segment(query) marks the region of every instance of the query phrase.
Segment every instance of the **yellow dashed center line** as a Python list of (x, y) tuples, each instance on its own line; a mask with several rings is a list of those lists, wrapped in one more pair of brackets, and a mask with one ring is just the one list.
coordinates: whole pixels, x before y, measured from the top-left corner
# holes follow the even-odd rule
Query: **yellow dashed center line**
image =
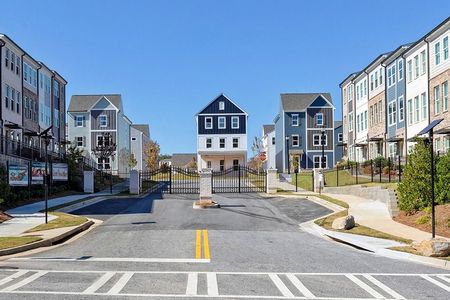
[(202, 257), (202, 235), (203, 237), (203, 258), (206, 259), (210, 259), (210, 252), (209, 243), (208, 232), (206, 229), (200, 230), (202, 229), (197, 229), (196, 232), (195, 254), (195, 259), (201, 259)]

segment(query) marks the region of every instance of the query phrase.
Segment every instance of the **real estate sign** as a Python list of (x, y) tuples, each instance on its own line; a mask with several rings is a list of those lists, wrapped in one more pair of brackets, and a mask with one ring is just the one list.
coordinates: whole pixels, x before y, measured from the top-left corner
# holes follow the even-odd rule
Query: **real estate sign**
[(28, 186), (29, 182), (29, 169), (27, 165), (16, 165), (10, 164), (8, 167), (8, 175), (9, 185), (12, 186)]
[(52, 172), (53, 180), (56, 181), (67, 181), (68, 179), (68, 165), (65, 163), (53, 163), (52, 168)]
[(32, 169), (31, 173), (32, 177), (32, 183), (35, 184), (40, 184), (43, 182), (45, 171), (45, 163), (41, 162), (33, 162), (32, 165)]

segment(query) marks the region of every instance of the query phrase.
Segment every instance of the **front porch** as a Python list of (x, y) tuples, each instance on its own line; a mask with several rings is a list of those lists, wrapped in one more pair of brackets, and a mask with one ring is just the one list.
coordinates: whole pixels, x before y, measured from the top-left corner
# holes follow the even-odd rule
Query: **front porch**
[(198, 170), (200, 171), (206, 168), (212, 169), (214, 171), (222, 171), (230, 168), (239, 166), (239, 165), (243, 166), (247, 165), (247, 153), (240, 153), (218, 154), (204, 154), (198, 153)]

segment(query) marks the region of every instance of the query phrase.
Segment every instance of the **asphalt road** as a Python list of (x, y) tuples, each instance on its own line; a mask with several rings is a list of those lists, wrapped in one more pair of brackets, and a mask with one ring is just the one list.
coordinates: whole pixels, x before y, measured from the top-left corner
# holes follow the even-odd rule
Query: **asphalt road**
[(242, 298), (343, 299), (379, 298), (398, 299), (450, 299), (450, 272), (414, 263), (380, 257), (370, 253), (322, 239), (301, 231), (298, 224), (329, 213), (328, 209), (304, 199), (280, 198), (262, 198), (255, 194), (222, 194), (215, 196), (223, 207), (219, 209), (195, 210), (191, 207), (196, 195), (154, 195), (140, 199), (124, 199), (106, 200), (79, 210), (72, 213), (103, 220), (103, 224), (77, 240), (33, 255), (0, 262), (0, 299), (93, 299), (109, 297), (131, 299), (138, 297), (167, 298), (209, 298), (224, 297), (236, 299)]

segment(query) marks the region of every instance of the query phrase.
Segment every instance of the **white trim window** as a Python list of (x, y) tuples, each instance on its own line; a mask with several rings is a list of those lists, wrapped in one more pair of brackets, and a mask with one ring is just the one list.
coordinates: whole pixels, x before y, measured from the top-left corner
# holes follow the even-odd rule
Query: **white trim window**
[(422, 120), (426, 120), (428, 116), (428, 103), (426, 95), (426, 93), (422, 93), (421, 96), (422, 116)]
[(401, 81), (403, 78), (403, 60), (400, 59), (398, 62), (398, 81)]
[(424, 49), (421, 53), (421, 73), (422, 75), (426, 73), (427, 67), (427, 62), (426, 53)]
[(374, 74), (371, 74), (370, 77), (370, 91), (373, 91), (374, 87)]
[(220, 101), (219, 104), (219, 110), (224, 110), (225, 108), (225, 102), (224, 101)]
[[(375, 88), (379, 87), (378, 86), (378, 71), (379, 70), (375, 71)], [(381, 69), (380, 72), (381, 74)]]
[(435, 65), (439, 65), (440, 63), (440, 42), (437, 42), (435, 45)]
[(349, 122), (348, 124), (349, 132), (353, 131), (353, 112), (350, 112), (349, 115)]
[(99, 127), (104, 128), (108, 126), (108, 120), (107, 115), (100, 115), (99, 118)]
[(338, 133), (338, 142), (341, 142), (339, 143), (343, 142), (343, 133)]
[(396, 79), (396, 66), (395, 64), (390, 67), (389, 67), (387, 72), (388, 80), (388, 87), (391, 87), (394, 83), (395, 85)]
[(434, 104), (435, 104), (434, 111), (435, 114), (439, 114), (441, 111), (440, 91), (440, 86), (438, 85), (434, 87), (434, 95), (435, 99)]
[(111, 137), (108, 135), (98, 135), (97, 138), (97, 146), (109, 146), (111, 142)]
[(313, 158), (314, 168), (321, 168), (322, 166), (322, 159), (323, 157), (324, 166), (325, 164), (324, 168), (327, 168), (327, 157), (326, 155), (322, 157), (323, 156), (318, 155), (314, 155)]
[(444, 148), (445, 152), (449, 152), (450, 150), (450, 137), (448, 136), (447, 136), (444, 142)]
[(205, 129), (213, 129), (213, 118), (211, 117), (205, 117)]
[(408, 82), (411, 82), (413, 78), (412, 77), (412, 60), (408, 60), (407, 65), (407, 70), (408, 74), (407, 78)]
[(110, 158), (108, 157), (100, 158), (100, 156), (97, 160), (98, 164), (98, 167), (103, 170), (107, 170), (111, 169), (110, 160)]
[(84, 127), (84, 123), (85, 117), (82, 115), (76, 115), (75, 118), (75, 127)]
[(210, 169), (211, 169), (212, 164), (211, 161), (207, 161), (207, 168)]
[(388, 104), (388, 125), (390, 126), (396, 124), (396, 103), (395, 101)]
[(299, 135), (292, 135), (291, 137), (292, 143), (292, 147), (299, 147)]
[(232, 129), (239, 129), (239, 117), (237, 116), (232, 116), (231, 119), (231, 125)]
[(222, 116), (220, 117), (218, 117), (218, 128), (221, 129), (225, 129), (226, 127), (226, 118)]
[(232, 144), (233, 148), (239, 148), (239, 138), (233, 138), (232, 140)]
[(212, 148), (212, 138), (207, 138), (206, 141), (206, 148)]
[(409, 99), (408, 102), (408, 125), (411, 125), (413, 122), (413, 114), (414, 112), (412, 108), (412, 99)]
[(313, 146), (322, 146), (321, 141), (321, 139), (323, 143), (324, 143), (324, 146), (327, 146), (327, 137), (326, 133), (323, 137), (324, 137), (323, 140), (322, 139), (321, 137), (322, 137), (322, 134), (314, 134), (313, 137)]
[(220, 138), (219, 141), (219, 148), (221, 148), (221, 149), (225, 148), (225, 138)]
[(399, 114), (398, 118), (399, 122), (405, 121), (404, 120), (404, 97), (402, 96), (401, 95), (398, 99), (399, 110)]
[(272, 137), (272, 145), (275, 145), (276, 144), (276, 140), (275, 137)]
[(419, 96), (415, 96), (417, 97), (414, 97), (415, 115), (415, 123), (416, 123), (420, 121), (420, 111)]
[(299, 118), (299, 114), (292, 114), (291, 119), (291, 125), (294, 126), (298, 126), (300, 125)]
[(449, 56), (448, 41), (448, 36), (443, 39), (443, 59), (446, 60), (447, 60)]
[(77, 138), (76, 136), (76, 145), (79, 147), (83, 147), (84, 145), (84, 137), (82, 137), (78, 136)]
[(419, 63), (419, 57), (417, 54), (414, 58), (414, 79), (417, 79), (419, 76), (420, 71), (419, 73), (420, 66)]
[(443, 111), (448, 111), (449, 106), (448, 103), (448, 81), (446, 81), (442, 84), (443, 96)]
[(323, 113), (317, 113), (315, 116), (316, 122), (316, 126), (323, 126), (324, 124), (324, 118)]

